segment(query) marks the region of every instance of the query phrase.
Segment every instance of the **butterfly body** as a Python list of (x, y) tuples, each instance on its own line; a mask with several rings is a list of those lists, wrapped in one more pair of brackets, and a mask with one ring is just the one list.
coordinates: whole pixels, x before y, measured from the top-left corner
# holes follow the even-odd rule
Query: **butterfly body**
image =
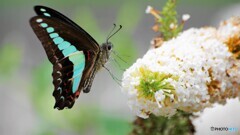
[[(86, 84), (83, 85), (85, 86), (83, 90), (84, 93), (88, 93), (90, 91), (91, 85), (95, 75), (97, 72), (98, 71), (103, 67), (104, 67), (104, 66), (108, 61), (111, 51), (113, 44), (112, 46), (111, 42), (107, 42), (103, 44), (100, 47), (100, 49), (97, 60), (96, 60), (94, 69), (92, 73), (92, 77), (88, 78), (92, 80), (86, 81)], [(89, 54), (88, 56), (90, 56)]]
[(72, 108), (81, 91), (85, 93), (89, 92), (91, 88), (93, 80), (96, 74), (104, 65), (108, 61), (112, 48), (112, 44), (108, 41), (100, 46), (86, 31), (62, 14), (50, 8), (42, 6), (35, 6), (34, 9), (37, 14), (38, 15), (30, 19), (30, 24), (33, 30), (41, 42), (44, 48), (49, 60), (53, 65), (53, 70), (52, 74), (54, 87), (53, 97), (54, 96), (56, 102), (54, 108), (61, 110), (65, 108)]

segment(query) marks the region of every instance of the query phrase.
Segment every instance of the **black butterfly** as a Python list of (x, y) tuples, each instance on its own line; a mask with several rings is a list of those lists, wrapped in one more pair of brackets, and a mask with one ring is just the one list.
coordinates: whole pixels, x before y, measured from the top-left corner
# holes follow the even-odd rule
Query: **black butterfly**
[(53, 78), (54, 90), (53, 95), (56, 101), (54, 108), (58, 108), (60, 111), (66, 107), (70, 108), (74, 105), (75, 99), (79, 97), (80, 92), (89, 93), (95, 74), (108, 61), (111, 50), (113, 46), (112, 43), (108, 42), (109, 38), (113, 36), (117, 32), (121, 29), (122, 26), (113, 34), (107, 38), (106, 43), (104, 43), (100, 46), (87, 32), (75, 23), (65, 16), (58, 12), (50, 8), (42, 6), (35, 6), (34, 9), (37, 14), (38, 15), (30, 19), (30, 24), (35, 33), (41, 42), (45, 50), (49, 60), (53, 65), (53, 72), (52, 74)]

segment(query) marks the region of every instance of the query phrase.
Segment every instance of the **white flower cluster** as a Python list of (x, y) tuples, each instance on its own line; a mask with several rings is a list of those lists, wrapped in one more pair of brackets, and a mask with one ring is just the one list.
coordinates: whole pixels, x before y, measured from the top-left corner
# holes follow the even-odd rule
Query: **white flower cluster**
[(240, 92), (240, 59), (237, 59), (230, 50), (231, 45), (229, 41), (237, 35), (237, 38), (240, 44), (240, 18), (234, 18), (222, 23), (219, 29), (208, 27), (198, 29), (192, 28), (180, 34), (176, 38), (163, 43), (161, 47), (154, 49), (150, 49), (143, 58), (137, 60), (130, 68), (126, 70), (123, 76), (122, 87), (123, 87), (122, 91), (128, 96), (128, 105), (133, 112), (140, 117), (147, 118), (151, 114), (166, 116), (171, 116), (175, 114), (178, 109), (187, 112), (198, 112), (216, 102), (220, 103), (224, 103), (227, 98), (232, 98), (237, 97)]

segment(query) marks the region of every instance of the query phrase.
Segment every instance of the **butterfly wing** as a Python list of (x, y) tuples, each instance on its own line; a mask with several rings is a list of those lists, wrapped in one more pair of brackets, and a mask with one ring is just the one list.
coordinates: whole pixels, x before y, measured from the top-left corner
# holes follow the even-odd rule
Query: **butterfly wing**
[(98, 55), (100, 50), (99, 46), (95, 40), (81, 28), (79, 27), (78, 29), (70, 23), (64, 21), (58, 17), (55, 18), (52, 14), (48, 13), (45, 11), (46, 15), (41, 15), (31, 18), (30, 23), (35, 33), (42, 43), (47, 55), (49, 60), (53, 65), (53, 72), (52, 74), (53, 78), (54, 90), (53, 95), (56, 101), (54, 108), (63, 109), (66, 107), (71, 108), (74, 103), (76, 98), (78, 98), (80, 91), (85, 89), (89, 83), (88, 82), (90, 79), (93, 71), (95, 71), (94, 66), (98, 58)]
[(50, 17), (53, 17), (58, 19), (70, 25), (75, 28), (75, 29), (80, 31), (80, 32), (85, 34), (91, 41), (96, 43), (97, 45), (97, 43), (94, 38), (91, 37), (90, 34), (89, 34), (83, 29), (78, 25), (70, 19), (64, 15), (57, 11), (51, 8), (43, 6), (37, 5), (39, 6), (35, 6), (34, 9), (38, 16), (39, 15)]

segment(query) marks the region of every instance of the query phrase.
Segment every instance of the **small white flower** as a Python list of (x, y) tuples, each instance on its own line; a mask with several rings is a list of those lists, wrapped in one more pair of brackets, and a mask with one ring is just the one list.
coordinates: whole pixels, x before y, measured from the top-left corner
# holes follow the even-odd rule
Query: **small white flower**
[(154, 9), (150, 6), (147, 6), (146, 11), (145, 9), (146, 14), (148, 14)]
[(150, 42), (151, 45), (154, 45), (155, 43), (154, 39), (153, 41), (152, 39)]
[(189, 20), (191, 16), (189, 14), (185, 14), (183, 15), (182, 16), (182, 20), (185, 21)]
[(160, 102), (164, 100), (165, 98), (164, 92), (161, 90), (157, 90), (159, 91), (155, 92), (155, 97), (156, 101)]
[(173, 23), (171, 23), (169, 27), (172, 29), (175, 29), (176, 27), (177, 26)]
[(159, 108), (161, 108), (165, 105), (161, 103), (164, 101), (164, 100), (166, 96), (165, 96), (163, 91), (161, 90), (157, 90), (159, 91), (155, 92), (155, 98)]

